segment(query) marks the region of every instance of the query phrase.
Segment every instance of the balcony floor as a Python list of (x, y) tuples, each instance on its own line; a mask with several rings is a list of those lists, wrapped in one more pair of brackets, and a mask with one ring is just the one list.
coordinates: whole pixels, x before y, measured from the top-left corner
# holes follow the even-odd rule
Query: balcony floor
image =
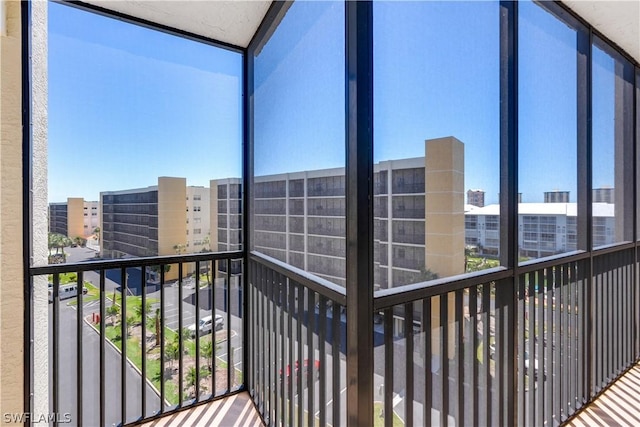
[(249, 395), (246, 391), (235, 395), (206, 404), (200, 405), (189, 410), (185, 410), (141, 425), (147, 427), (205, 426), (227, 426), (231, 427), (258, 426), (263, 426), (262, 421), (254, 407)]
[(566, 425), (576, 427), (599, 426), (636, 426), (640, 425), (640, 363), (638, 363), (613, 384), (592, 403), (585, 408), (580, 412)]

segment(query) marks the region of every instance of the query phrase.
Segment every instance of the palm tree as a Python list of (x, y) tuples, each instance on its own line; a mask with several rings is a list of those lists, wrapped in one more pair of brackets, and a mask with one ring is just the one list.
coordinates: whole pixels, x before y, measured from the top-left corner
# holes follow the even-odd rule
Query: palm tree
[(101, 230), (100, 227), (95, 227), (97, 228), (94, 228), (93, 232), (96, 236), (98, 243), (100, 243)]
[(203, 342), (202, 342), (200, 346), (200, 348), (201, 356), (205, 358), (209, 369), (209, 371), (211, 371), (212, 365), (211, 361), (213, 353), (213, 346), (212, 341), (207, 340)]
[[(203, 240), (201, 252), (203, 253), (211, 251), (210, 250), (209, 246), (210, 242), (210, 237), (208, 234)], [(206, 263), (205, 261), (206, 273), (207, 285), (211, 286), (210, 271), (210, 264), (208, 260)]]
[[(137, 320), (139, 319), (139, 323), (143, 322), (142, 321), (142, 316), (143, 312), (142, 307), (142, 302), (140, 299), (139, 303), (136, 303), (133, 307), (133, 311), (135, 315)], [(149, 301), (145, 301), (145, 315), (146, 313), (147, 317), (151, 310), (151, 304)]]
[(106, 314), (110, 317), (111, 323), (113, 325), (115, 324), (114, 317), (118, 315), (120, 311), (120, 307), (119, 306), (115, 304), (115, 300), (106, 310)]
[(128, 316), (126, 320), (127, 320), (127, 337), (130, 337), (131, 333), (131, 329), (136, 323), (136, 318), (133, 314), (132, 316)]
[(174, 339), (175, 340), (169, 343), (165, 346), (165, 356), (166, 358), (170, 363), (173, 370), (174, 366), (173, 361), (177, 360), (180, 356), (180, 351), (178, 342)]
[[(186, 379), (186, 387), (187, 391), (190, 387), (194, 387), (194, 391), (193, 395), (195, 395), (196, 375), (197, 371), (195, 367), (191, 366), (188, 370), (187, 369), (185, 381)], [(201, 368), (199, 376), (202, 378), (207, 377), (208, 373), (205, 369)]]

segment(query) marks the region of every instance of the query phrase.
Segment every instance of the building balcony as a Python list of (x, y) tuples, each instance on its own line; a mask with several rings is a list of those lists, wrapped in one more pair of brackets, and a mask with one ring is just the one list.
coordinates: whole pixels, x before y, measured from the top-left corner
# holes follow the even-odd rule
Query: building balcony
[[(619, 388), (631, 394), (640, 353), (640, 229), (638, 159), (640, 104), (640, 51), (627, 41), (637, 35), (638, 19), (627, 22), (632, 34), (590, 25), (598, 16), (583, 17), (569, 7), (581, 2), (247, 2), (141, 6), (134, 2), (52, 2), (51, 4), (148, 28), (209, 46), (234, 55), (222, 79), (232, 103), (214, 108), (204, 121), (220, 126), (238, 120), (219, 140), (238, 139), (233, 144), (187, 150), (200, 118), (182, 111), (190, 130), (178, 135), (159, 129), (150, 141), (168, 136), (171, 145), (153, 145), (159, 157), (180, 158), (161, 150), (178, 145), (190, 154), (189, 166), (237, 164), (224, 178), (209, 179), (211, 226), (211, 252), (103, 259), (79, 256), (61, 264), (47, 265), (47, 118), (54, 128), (61, 116), (48, 113), (46, 41), (56, 42), (47, 25), (46, 2), (2, 2), (0, 88), (3, 137), (0, 225), (0, 401), (3, 423), (104, 426), (163, 425), (389, 426), (466, 425), (552, 425), (640, 421), (634, 406), (624, 415), (605, 393), (630, 403), (612, 384), (625, 373)], [(539, 259), (520, 256), (527, 243), (518, 236), (519, 192), (534, 192), (539, 180), (558, 181), (565, 166), (576, 198), (575, 250)], [(485, 270), (465, 273), (464, 184), (470, 178), (487, 180), (487, 195), (499, 194), (482, 252), (495, 255)], [(185, 186), (166, 186), (157, 190), (155, 254), (183, 244)], [(418, 202), (406, 205), (402, 239), (386, 221), (375, 221), (375, 162), (388, 162), (387, 196), (424, 194), (424, 210)], [(305, 177), (294, 192), (300, 197), (288, 206), (280, 190), (256, 195), (254, 185), (267, 179), (256, 172)], [(608, 239), (600, 238), (593, 193), (599, 174), (614, 181), (617, 204), (606, 203)], [(313, 254), (308, 245), (318, 236), (334, 245), (335, 256)], [(407, 185), (393, 180), (394, 160), (412, 163)], [(199, 66), (178, 64), (176, 73), (200, 71), (209, 57), (196, 55)], [(610, 6), (621, 15), (634, 17), (635, 3)], [(321, 178), (333, 181), (310, 192), (305, 182)], [(284, 231), (262, 232), (258, 224), (284, 224)], [(105, 128), (127, 129), (134, 115), (125, 118)], [(103, 227), (102, 240), (127, 240)], [(409, 147), (402, 160), (384, 152)], [(610, 414), (593, 409), (600, 396)], [(118, 173), (130, 153), (118, 153)], [(563, 97), (545, 87), (560, 84)], [(557, 146), (559, 155), (539, 158)], [(68, 254), (82, 254), (91, 249), (73, 248)], [(379, 209), (394, 211), (392, 199)], [(412, 245), (394, 248), (403, 239)], [(562, 169), (551, 162), (562, 157)], [(600, 15), (609, 10), (594, 4)]]

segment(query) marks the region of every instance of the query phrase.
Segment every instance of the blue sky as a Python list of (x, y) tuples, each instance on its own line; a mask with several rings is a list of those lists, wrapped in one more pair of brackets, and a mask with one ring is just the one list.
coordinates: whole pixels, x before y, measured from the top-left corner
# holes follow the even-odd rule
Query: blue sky
[(49, 3), (49, 201), (65, 201), (67, 197), (81, 197), (97, 201), (100, 191), (128, 189), (156, 185), (158, 176), (185, 176), (189, 185), (209, 185), (209, 179), (241, 175), (241, 142), (242, 56), (238, 54), (165, 34), (54, 3)]
[[(238, 54), (50, 3), (49, 78), (49, 201), (61, 201), (70, 196), (96, 200), (100, 191), (126, 189), (154, 185), (157, 176), (185, 176), (189, 185), (208, 185), (209, 179), (241, 175), (241, 85), (242, 57)], [(374, 161), (424, 156), (424, 140), (452, 135), (465, 143), (465, 188), (484, 188), (488, 203), (496, 202), (499, 190), (499, 65), (498, 2), (379, 2), (374, 5)], [(255, 60), (255, 174), (266, 174), (345, 166), (344, 7), (338, 2), (294, 2), (279, 28)], [(519, 98), (520, 186), (524, 201), (541, 201), (544, 190), (570, 190), (573, 202), (576, 194), (576, 143), (575, 32), (531, 3), (521, 1)], [(600, 105), (594, 107), (594, 152), (599, 158), (594, 170), (594, 186), (613, 185), (613, 71), (611, 57), (594, 49), (594, 97)]]

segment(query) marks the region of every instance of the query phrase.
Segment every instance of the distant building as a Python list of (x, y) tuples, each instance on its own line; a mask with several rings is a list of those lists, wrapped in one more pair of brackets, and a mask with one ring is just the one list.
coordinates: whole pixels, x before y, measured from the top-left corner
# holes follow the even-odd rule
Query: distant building
[(485, 207), (485, 194), (484, 190), (478, 189), (471, 189), (467, 191), (467, 204), (479, 207)]
[[(383, 161), (374, 166), (374, 284), (378, 289), (423, 281), (425, 268), (442, 277), (464, 273), (464, 144), (453, 137), (425, 141), (425, 157)], [(344, 286), (346, 274), (346, 241), (345, 168), (335, 168), (255, 177), (252, 205), (252, 249)], [(240, 248), (241, 228), (241, 206), (240, 181), (235, 179), (211, 181), (211, 236), (217, 250), (234, 250)]]
[(49, 203), (49, 231), (61, 234), (73, 239), (78, 237), (85, 238), (92, 235), (95, 228), (99, 226), (99, 219), (100, 215), (99, 202), (95, 201), (86, 201), (82, 198), (68, 198), (66, 202), (54, 203)]
[(604, 187), (600, 188), (594, 188), (592, 195), (592, 203), (606, 203), (613, 204), (615, 199), (614, 195), (615, 193), (615, 189), (610, 187)]
[(544, 192), (544, 203), (570, 203), (570, 191), (565, 191), (553, 190), (555, 191)]
[[(205, 187), (187, 187), (185, 178), (167, 177), (159, 177), (157, 186), (129, 190), (101, 192), (100, 196), (102, 209), (101, 236), (101, 251), (103, 256), (111, 258), (134, 256), (151, 256), (198, 252), (206, 247), (209, 234), (209, 189)], [(177, 272), (169, 272), (167, 278), (174, 276)]]
[[(577, 203), (520, 203), (518, 207), (518, 230), (520, 246), (520, 256), (536, 258), (577, 250)], [(465, 244), (479, 248), (480, 254), (499, 256), (500, 236), (499, 222), (500, 208), (496, 203), (480, 208), (468, 205), (465, 217)], [(593, 243), (594, 247), (610, 244), (615, 241), (615, 228), (614, 205), (602, 203), (593, 203)]]

